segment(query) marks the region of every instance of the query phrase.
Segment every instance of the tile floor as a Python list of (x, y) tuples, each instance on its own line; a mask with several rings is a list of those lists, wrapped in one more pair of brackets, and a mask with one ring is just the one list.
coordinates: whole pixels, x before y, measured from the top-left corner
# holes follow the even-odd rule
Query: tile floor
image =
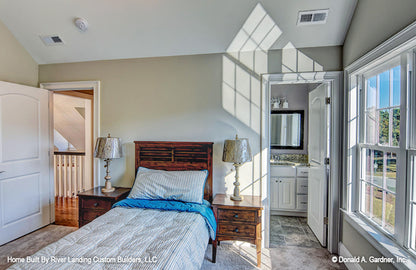
[(303, 247), (320, 248), (321, 246), (317, 239), (307, 224), (307, 219), (304, 217), (295, 217), (281, 216), (271, 215), (270, 226), (271, 230), (270, 235), (270, 247), (292, 246)]

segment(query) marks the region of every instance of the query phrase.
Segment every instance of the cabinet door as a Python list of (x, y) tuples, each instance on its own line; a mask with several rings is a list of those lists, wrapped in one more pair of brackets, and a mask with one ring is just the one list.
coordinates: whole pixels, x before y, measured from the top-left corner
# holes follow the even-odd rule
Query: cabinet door
[(283, 209), (295, 209), (296, 207), (296, 180), (293, 178), (280, 178), (278, 181), (278, 208)]
[(271, 189), (270, 193), (271, 199), (271, 209), (274, 210), (279, 208), (278, 201), (278, 183), (279, 179), (277, 178), (271, 178), (271, 186), (270, 184)]

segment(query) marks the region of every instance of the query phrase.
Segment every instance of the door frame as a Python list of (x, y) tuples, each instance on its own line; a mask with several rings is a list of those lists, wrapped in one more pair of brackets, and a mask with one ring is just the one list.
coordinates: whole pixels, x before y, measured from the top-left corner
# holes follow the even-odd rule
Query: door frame
[[(342, 181), (342, 170), (341, 166), (342, 154), (342, 126), (343, 98), (343, 71), (332, 71), (330, 72), (316, 72), (294, 73), (264, 74), (262, 77), (262, 92), (265, 96), (262, 120), (262, 131), (266, 133), (262, 137), (261, 143), (262, 143), (261, 149), (270, 149), (270, 117), (268, 112), (270, 111), (271, 93), (270, 89), (272, 85), (279, 84), (319, 83), (328, 83), (330, 87), (331, 102), (330, 107), (331, 128), (330, 141), (330, 170), (328, 184), (328, 224), (327, 249), (332, 253), (338, 253), (338, 247), (340, 227), (340, 205)], [(269, 247), (270, 231), (270, 199), (268, 199), (265, 205), (265, 243), (266, 247)], [(267, 190), (265, 195), (270, 198), (270, 154), (266, 156), (267, 168)]]
[[(53, 91), (65, 91), (76, 90), (93, 89), (93, 115), (93, 141), (95, 142), (98, 137), (100, 137), (100, 81), (75, 81), (73, 82), (62, 82), (40, 83), (40, 88), (44, 89), (49, 90), (49, 120), (50, 142), (49, 148), (50, 166), (50, 209), (51, 213), (50, 215), (52, 224), (55, 220), (55, 198), (54, 189), (53, 160), (54, 149), (53, 132)], [(96, 187), (100, 185), (100, 159), (94, 159), (92, 168), (94, 176), (93, 183), (93, 187)]]

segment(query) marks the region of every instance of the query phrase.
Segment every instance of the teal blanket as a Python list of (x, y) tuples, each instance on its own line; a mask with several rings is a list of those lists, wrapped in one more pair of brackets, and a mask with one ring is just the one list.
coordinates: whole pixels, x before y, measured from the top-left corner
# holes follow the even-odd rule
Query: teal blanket
[(210, 203), (206, 201), (202, 204), (193, 203), (177, 201), (169, 200), (158, 200), (136, 199), (132, 199), (128, 198), (130, 199), (125, 199), (113, 205), (113, 207), (138, 208), (156, 209), (163, 210), (171, 211), (188, 212), (192, 212), (199, 213), (205, 220), (207, 226), (209, 230), (211, 239), (215, 240), (217, 226), (214, 214), (210, 207)]

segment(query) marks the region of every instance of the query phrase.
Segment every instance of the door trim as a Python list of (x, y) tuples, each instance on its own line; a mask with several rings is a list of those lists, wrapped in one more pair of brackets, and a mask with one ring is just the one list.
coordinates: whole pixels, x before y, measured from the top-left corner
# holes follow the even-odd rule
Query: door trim
[[(52, 160), (54, 150), (53, 133), (53, 114), (52, 97), (53, 91), (65, 91), (72, 90), (93, 89), (94, 96), (93, 97), (94, 114), (93, 117), (93, 141), (95, 142), (98, 136), (100, 138), (100, 81), (77, 81), (73, 82), (62, 82), (44, 83), (40, 83), (40, 88), (50, 90), (49, 97), (49, 120), (50, 142), (49, 152), (50, 160), (50, 168), (53, 168), (53, 159)], [(54, 190), (54, 184), (53, 169), (50, 172), (50, 199), (51, 223), (55, 222), (55, 207), (54, 203), (55, 199)], [(93, 186), (95, 187), (100, 185), (100, 159), (94, 159), (93, 166), (93, 171), (94, 175)]]
[[(265, 114), (262, 118), (262, 126), (270, 125), (270, 119), (268, 110), (271, 98), (271, 93), (270, 89), (271, 85), (278, 84), (307, 83), (329, 83), (330, 86), (331, 100), (330, 108), (331, 112), (330, 116), (332, 125), (330, 137), (331, 143), (329, 152), (331, 160), (328, 187), (328, 226), (327, 249), (332, 253), (337, 253), (338, 251), (340, 224), (340, 205), (342, 181), (341, 177), (342, 167), (341, 169), (342, 145), (342, 129), (343, 95), (343, 71), (332, 71), (330, 72), (316, 72), (294, 73), (264, 74), (262, 80), (266, 96), (265, 101)], [(265, 205), (265, 232), (266, 246), (268, 247), (269, 243), (270, 225), (270, 198)], [(262, 136), (265, 140), (266, 145), (261, 148), (270, 149), (270, 134), (263, 134)], [(270, 173), (267, 173), (267, 189), (266, 194), (270, 195)], [(266, 157), (268, 172), (270, 172), (270, 154)]]

